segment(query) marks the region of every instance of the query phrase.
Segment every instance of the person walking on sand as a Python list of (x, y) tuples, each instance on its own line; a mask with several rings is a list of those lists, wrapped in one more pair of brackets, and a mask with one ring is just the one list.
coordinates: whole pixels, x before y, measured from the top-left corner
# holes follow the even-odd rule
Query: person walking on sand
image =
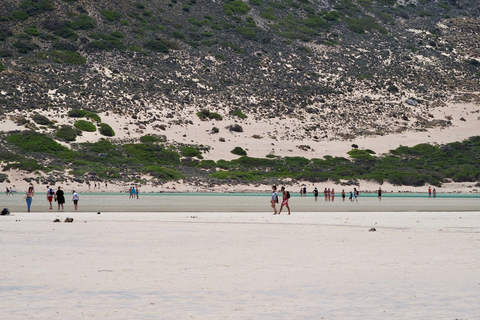
[(8, 196), (10, 192), (11, 191), (7, 188), (9, 187), (6, 187), (6, 195)]
[(345, 192), (343, 188), (341, 194), (342, 198), (342, 202), (346, 201), (345, 200)]
[(332, 188), (331, 193), (331, 201), (334, 202), (335, 194), (334, 188)]
[(51, 187), (47, 185), (47, 200), (49, 203), (49, 210), (51, 210), (53, 209), (52, 205), (53, 197), (54, 199), (55, 191)]
[(437, 193), (435, 188), (433, 188), (433, 198), (436, 198)]
[(354, 197), (356, 202), (358, 202), (358, 198), (359, 192), (355, 187), (354, 190)]
[(129, 191), (129, 198), (132, 198), (132, 186), (130, 186)]
[(431, 186), (430, 188), (429, 186), (428, 191), (429, 198), (431, 198), (432, 193)]
[(313, 193), (314, 193), (314, 197), (316, 203), (317, 201), (318, 195), (318, 191), (317, 187), (315, 187)]
[(274, 210), (274, 213), (272, 214), (276, 215), (277, 213), (276, 207), (276, 203), (278, 203), (278, 195), (276, 191), (276, 185), (272, 186), (272, 190), (271, 201), (271, 206)]
[(349, 198), (350, 202), (353, 202), (353, 193), (354, 192), (350, 191), (350, 195)]
[(34, 190), (32, 186), (31, 185), (28, 189), (27, 193), (26, 191), (25, 199), (27, 204), (27, 209), (29, 213), (31, 210), (31, 206), (33, 199), (34, 194)]
[(288, 215), (290, 215), (291, 214), (290, 209), (288, 202), (288, 201), (290, 197), (290, 193), (287, 191), (286, 190), (284, 186), (281, 187), (282, 195), (282, 203), (280, 208), (278, 214), (281, 214), (281, 212), (284, 206), (286, 206), (288, 210)]
[(79, 196), (75, 191), (75, 190), (71, 193), (73, 194), (72, 199), (72, 200), (74, 204), (74, 210), (76, 211), (78, 210), (78, 206)]
[(57, 202), (58, 206), (58, 210), (60, 210), (60, 207), (63, 211), (64, 210), (64, 206), (65, 200), (64, 192), (59, 185), (58, 189), (55, 194), (55, 198)]
[(382, 192), (381, 187), (379, 187), (378, 192), (378, 198), (381, 202)]
[(139, 189), (137, 185), (136, 187), (136, 192), (135, 190), (136, 196), (136, 198), (139, 199)]
[(300, 191), (300, 197), (303, 197), (303, 189), (301, 186)]
[(325, 187), (324, 192), (325, 201), (329, 201), (328, 200), (327, 187), (326, 189)]

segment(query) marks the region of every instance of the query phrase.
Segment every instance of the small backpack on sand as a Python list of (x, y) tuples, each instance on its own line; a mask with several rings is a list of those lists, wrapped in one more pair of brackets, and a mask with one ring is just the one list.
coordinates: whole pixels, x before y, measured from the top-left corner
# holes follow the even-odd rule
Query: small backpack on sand
[(10, 212), (8, 208), (4, 208), (1, 212), (0, 215), (10, 215)]

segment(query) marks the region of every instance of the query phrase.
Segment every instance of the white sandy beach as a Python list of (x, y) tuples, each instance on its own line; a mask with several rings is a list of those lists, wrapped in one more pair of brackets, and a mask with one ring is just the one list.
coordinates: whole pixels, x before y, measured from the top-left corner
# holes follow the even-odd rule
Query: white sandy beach
[[(0, 318), (5, 319), (75, 319), (88, 318), (111, 319), (468, 319), (477, 319), (480, 312), (480, 255), (480, 216), (478, 212), (376, 212), (297, 213), (291, 216), (275, 216), (264, 213), (103, 213), (71, 213), (16, 214), (0, 218), (0, 240), (2, 244), (2, 258), (0, 262)], [(68, 216), (75, 218), (73, 223), (52, 223), (58, 216), (62, 221)], [(368, 232), (373, 226), (378, 231)]]

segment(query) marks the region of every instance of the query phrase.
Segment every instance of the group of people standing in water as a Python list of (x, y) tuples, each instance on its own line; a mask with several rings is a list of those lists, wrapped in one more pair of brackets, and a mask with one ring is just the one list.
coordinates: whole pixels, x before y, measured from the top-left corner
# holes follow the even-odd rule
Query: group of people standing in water
[[(56, 191), (52, 188), (54, 187), (47, 186), (47, 193), (46, 198), (49, 205), (49, 210), (53, 210), (52, 202), (55, 201), (58, 205), (58, 211), (64, 210), (65, 196), (64, 192), (60, 186), (58, 187)], [(27, 211), (31, 213), (31, 207), (35, 193), (35, 190), (33, 184), (30, 184), (24, 196), (27, 206)], [(77, 211), (78, 207), (79, 196), (74, 189), (72, 192), (72, 201), (74, 205), (74, 210)]]
[[(286, 190), (284, 186), (281, 187), (282, 199), (281, 205), (279, 210), (277, 212), (276, 206), (279, 202), (279, 195), (277, 192), (277, 188), (276, 185), (272, 186), (272, 193), (270, 202), (272, 207), (274, 211), (274, 215), (280, 214), (284, 206), (288, 209), (288, 215), (292, 214), (289, 206), (290, 192)], [(324, 188), (324, 197), (326, 202), (334, 202), (335, 198), (335, 192), (334, 188)], [(358, 202), (359, 190), (355, 187), (353, 191), (350, 191), (349, 198), (349, 202)], [(304, 185), (300, 190), (300, 197), (307, 197), (307, 191)], [(315, 201), (319, 200), (318, 199), (319, 192), (317, 187), (314, 187), (313, 193)], [(343, 188), (340, 194), (343, 202), (345, 201), (346, 197), (346, 193)], [(378, 196), (381, 201), (381, 188), (379, 187)]]

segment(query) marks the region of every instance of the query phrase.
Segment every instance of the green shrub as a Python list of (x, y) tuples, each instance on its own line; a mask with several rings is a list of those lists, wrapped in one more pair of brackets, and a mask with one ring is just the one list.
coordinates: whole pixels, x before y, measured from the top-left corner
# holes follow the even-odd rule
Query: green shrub
[(236, 155), (245, 156), (247, 155), (247, 153), (243, 148), (236, 146), (238, 147), (235, 147), (232, 151), (231, 149), (231, 153)]
[(79, 35), (69, 28), (64, 28), (54, 32), (55, 35), (63, 38), (68, 39), (72, 41), (76, 41), (78, 39)]
[(271, 8), (267, 8), (266, 10), (261, 12), (260, 15), (262, 18), (274, 21), (278, 20), (279, 19), (272, 14), (272, 10)]
[(238, 14), (247, 14), (250, 9), (248, 5), (244, 2), (240, 0), (235, 0), (231, 2), (223, 5), (224, 9), (224, 10), (227, 15)]
[(246, 119), (247, 118), (247, 114), (246, 116), (240, 109), (236, 109), (229, 114), (233, 115), (237, 116), (242, 119)]
[(201, 151), (197, 148), (195, 147), (191, 147), (185, 146), (180, 148), (180, 154), (185, 157), (191, 157), (189, 158), (195, 157), (199, 159), (203, 159), (203, 158)]
[(100, 125), (99, 131), (102, 135), (111, 137), (115, 136), (115, 132), (114, 131), (108, 124), (102, 123)]
[(48, 125), (52, 123), (48, 118), (42, 115), (34, 115), (32, 118), (34, 122), (40, 125)]
[(146, 43), (145, 46), (148, 49), (156, 52), (167, 53), (168, 53), (170, 48), (172, 47), (167, 41), (163, 40), (157, 40), (159, 39), (155, 40), (151, 40)]
[(85, 64), (87, 60), (83, 56), (76, 52), (68, 51), (62, 51), (59, 50), (55, 51), (51, 51), (50, 53), (53, 58), (55, 62), (63, 64), (72, 64), (76, 65)]
[(81, 134), (81, 130), (79, 130), (71, 126), (67, 125), (63, 125), (58, 129), (57, 129), (55, 135), (59, 138), (65, 139), (67, 141), (76, 141), (76, 137), (80, 134)]
[(5, 41), (7, 38), (12, 36), (13, 34), (13, 33), (9, 28), (5, 27), (0, 27), (0, 41)]
[(223, 118), (220, 114), (211, 112), (207, 109), (203, 109), (195, 114), (202, 120), (210, 119), (219, 120), (223, 120)]
[(23, 54), (26, 54), (39, 48), (39, 46), (34, 43), (30, 42), (26, 42), (18, 41), (12, 44), (14, 45), (12, 46), (16, 47), (19, 52)]
[(150, 135), (146, 135), (139, 138), (142, 143), (151, 143), (160, 142), (163, 140), (155, 136)]
[(336, 11), (331, 11), (323, 14), (324, 19), (328, 21), (335, 21), (339, 20), (341, 14)]
[(237, 124), (233, 124), (235, 125), (230, 125), (226, 127), (229, 131), (239, 132), (243, 132), (243, 128), (239, 125)]
[(0, 72), (4, 71), (5, 69), (6, 71), (6, 68), (0, 60)]
[(103, 10), (100, 12), (104, 19), (111, 22), (115, 21), (119, 21), (122, 17), (123, 16), (121, 13), (114, 11), (107, 10)]
[(29, 27), (24, 29), (25, 33), (26, 33), (32, 36), (39, 36), (40, 34), (40, 33), (37, 28), (36, 26), (31, 26)]
[(172, 35), (175, 38), (180, 39), (184, 39), (187, 37), (184, 34), (178, 31), (174, 31)]
[(250, 3), (253, 5), (260, 6), (262, 4), (262, 0), (249, 0), (249, 4)]
[(20, 133), (14, 133), (10, 135), (7, 139), (7, 141), (16, 145), (20, 150), (30, 152), (49, 153), (53, 153), (61, 151), (69, 151), (69, 149), (56, 142), (52, 139), (43, 134), (37, 133), (33, 131), (24, 131)]
[(22, 11), (13, 11), (12, 14), (13, 17), (18, 20), (25, 20), (29, 18), (29, 16), (26, 12)]
[(86, 116), (87, 112), (88, 111), (77, 109), (72, 109), (66, 114), (70, 117), (77, 118), (81, 118)]
[(121, 32), (115, 31), (111, 33), (112, 36), (117, 38), (120, 39), (124, 38), (124, 36)]
[(96, 127), (93, 123), (83, 120), (79, 120), (74, 123), (74, 126), (78, 129), (82, 131), (90, 132), (94, 132), (96, 131)]
[(92, 30), (96, 28), (96, 21), (91, 17), (85, 14), (81, 14), (73, 21), (75, 22), (69, 22), (68, 21), (67, 26), (75, 30)]
[(21, 9), (31, 15), (33, 15), (46, 11), (53, 11), (55, 8), (51, 0), (24, 0), (20, 5), (20, 9)]
[(143, 168), (143, 171), (160, 180), (168, 181), (171, 180), (179, 180), (185, 177), (184, 176), (176, 170), (168, 168), (166, 168), (159, 166), (151, 165)]
[(90, 119), (100, 123), (101, 121), (101, 119), (99, 115), (93, 112), (87, 111), (85, 115), (85, 117), (86, 117)]
[(251, 29), (243, 27), (237, 27), (236, 30), (237, 32), (247, 39), (251, 40), (255, 40), (257, 39), (257, 35), (255, 31)]

